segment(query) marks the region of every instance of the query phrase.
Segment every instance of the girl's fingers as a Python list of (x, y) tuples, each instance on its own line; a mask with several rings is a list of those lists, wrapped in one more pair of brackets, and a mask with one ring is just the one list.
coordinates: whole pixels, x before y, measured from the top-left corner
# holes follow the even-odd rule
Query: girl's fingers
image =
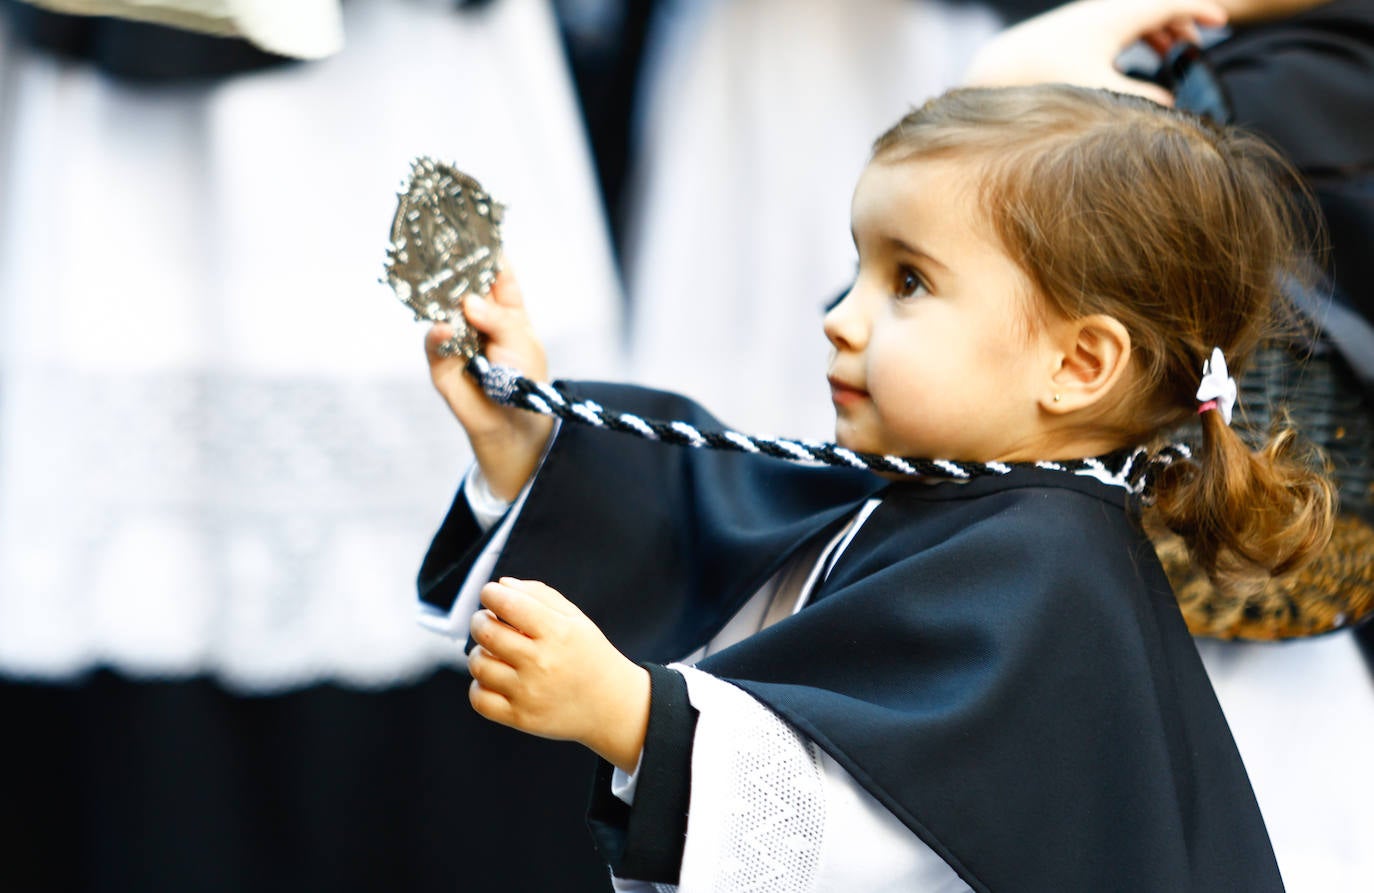
[(556, 590), (540, 581), (528, 580), (522, 580), (510, 577), (502, 577), (498, 582), (503, 585), (524, 593), (537, 601), (550, 610), (561, 615), (574, 617), (581, 616), (581, 611), (563, 595)]
[(431, 363), (439, 363), (455, 359), (455, 357), (447, 357), (439, 353), (439, 347), (454, 336), (454, 329), (449, 323), (434, 323), (426, 333), (424, 343), (425, 350)]
[(485, 584), (480, 593), (482, 604), (496, 614), (503, 622), (526, 636), (536, 639), (548, 633), (557, 616), (555, 612), (530, 594), (499, 582)]
[(519, 345), (522, 341), (533, 337), (523, 307), (498, 303), (494, 298), (496, 290), (490, 296), (484, 297), (475, 293), (467, 296), (463, 302), (463, 313), (472, 327), (490, 339), (492, 343), (513, 346)]
[(505, 309), (493, 303), (490, 298), (474, 293), (464, 297), (462, 308), (464, 315), (470, 325), (484, 334), (499, 338), (503, 331), (510, 326), (509, 314)]
[(521, 631), (505, 623), (490, 610), (480, 610), (474, 614), (470, 624), (470, 632), (474, 640), (486, 651), (512, 666), (520, 666), (531, 656), (533, 649), (530, 639)]
[(469, 685), (469, 702), (478, 714), (492, 721), (509, 726), (513, 715), (513, 709), (508, 699), (503, 695), (485, 687), (476, 678)]
[(506, 263), (503, 267), (492, 286), (491, 295), (492, 300), (498, 305), (509, 308), (524, 308), (522, 291), (510, 265)]
[(477, 645), (467, 654), (468, 670), (473, 679), (486, 690), (499, 694), (508, 701), (518, 690), (518, 674), (515, 669), (483, 646)]

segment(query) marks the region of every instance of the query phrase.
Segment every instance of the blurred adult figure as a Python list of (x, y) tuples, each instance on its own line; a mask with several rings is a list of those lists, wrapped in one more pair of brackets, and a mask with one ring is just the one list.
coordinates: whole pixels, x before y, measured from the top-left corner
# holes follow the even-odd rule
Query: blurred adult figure
[[(549, 3), (511, 0), (465, 9), (438, 0), (352, 0), (344, 6), (345, 48), (324, 60), (294, 64), (242, 43), (105, 18), (69, 19), (7, 3), (0, 62), (0, 694), (19, 754), (6, 762), (0, 809), (0, 887), (7, 890), (600, 889), (606, 877), (581, 829), (587, 763), (574, 750), (497, 731), (469, 711), (461, 648), (415, 628), (412, 584), (425, 544), (469, 458), (460, 432), (435, 412), (431, 384), (413, 349), (424, 334), (379, 280), (398, 183), (418, 153), (457, 160), (511, 207), (505, 234), (560, 370), (606, 376), (619, 370), (620, 298), (588, 153)], [(540, 774), (519, 807), (483, 807), (485, 785), (499, 785), (509, 760)]]

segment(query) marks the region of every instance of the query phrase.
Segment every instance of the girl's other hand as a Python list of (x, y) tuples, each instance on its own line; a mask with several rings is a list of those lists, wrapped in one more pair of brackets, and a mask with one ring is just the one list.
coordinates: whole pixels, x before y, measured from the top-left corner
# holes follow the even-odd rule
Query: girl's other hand
[(1125, 76), (1116, 69), (1115, 60), (1127, 46), (1141, 39), (1162, 55), (1178, 40), (1199, 41), (1198, 26), (1219, 27), (1229, 19), (1224, 2), (1205, 0), (1077, 0), (1005, 30), (979, 50), (964, 81), (969, 86), (1007, 86), (1040, 83), (1067, 83), (1140, 95), (1165, 105), (1173, 105), (1173, 97), (1160, 86)]
[(580, 742), (625, 772), (635, 771), (648, 723), (650, 693), (648, 672), (621, 654), (577, 607), (544, 583), (507, 578), (485, 585), (480, 593), (485, 610), (478, 611), (471, 621), (471, 635), (477, 644), (468, 655), (471, 676), (470, 700), (477, 713), (498, 723), (539, 736)]
[[(424, 342), (432, 380), (466, 431), (483, 474), (493, 494), (502, 499), (514, 499), (536, 468), (553, 428), (553, 419), (493, 403), (465, 371), (462, 357), (441, 357), (437, 348), (453, 336), (452, 326), (437, 323), (427, 334)], [(513, 367), (534, 380), (546, 380), (547, 372), (544, 350), (529, 321), (518, 282), (510, 270), (503, 270), (498, 276), (487, 299), (472, 294), (465, 299), (463, 309), (469, 324), (486, 337), (486, 355), (492, 363)]]

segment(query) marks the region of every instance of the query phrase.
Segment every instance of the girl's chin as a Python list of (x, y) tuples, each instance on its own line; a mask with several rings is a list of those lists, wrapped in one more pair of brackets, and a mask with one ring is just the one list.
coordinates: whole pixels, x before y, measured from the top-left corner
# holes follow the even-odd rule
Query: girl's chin
[(840, 420), (836, 426), (834, 440), (837, 445), (853, 452), (881, 455), (892, 455), (900, 457), (921, 456), (922, 454), (915, 450), (905, 449), (898, 445), (868, 436), (864, 436), (864, 432), (857, 431)]
[(860, 453), (881, 452), (875, 449), (872, 444), (868, 442), (841, 419), (837, 421), (834, 438), (836, 444), (845, 449)]

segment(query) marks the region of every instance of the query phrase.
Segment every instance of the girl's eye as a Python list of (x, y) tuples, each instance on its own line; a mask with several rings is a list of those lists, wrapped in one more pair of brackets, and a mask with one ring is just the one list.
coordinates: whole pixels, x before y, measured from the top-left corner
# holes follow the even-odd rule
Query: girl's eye
[(914, 269), (907, 267), (900, 267), (897, 272), (896, 287), (895, 292), (897, 296), (903, 298), (915, 296), (919, 292), (927, 290), (924, 282)]

